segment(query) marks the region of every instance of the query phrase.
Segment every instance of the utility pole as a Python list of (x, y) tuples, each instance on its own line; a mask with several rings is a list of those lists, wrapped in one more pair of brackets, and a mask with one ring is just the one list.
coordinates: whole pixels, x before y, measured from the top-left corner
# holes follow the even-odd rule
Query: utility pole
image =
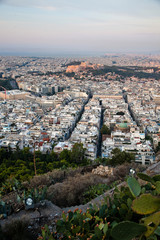
[(34, 142), (34, 155), (33, 162), (34, 160), (34, 165), (35, 177), (37, 175), (36, 166), (35, 153), (35, 140)]

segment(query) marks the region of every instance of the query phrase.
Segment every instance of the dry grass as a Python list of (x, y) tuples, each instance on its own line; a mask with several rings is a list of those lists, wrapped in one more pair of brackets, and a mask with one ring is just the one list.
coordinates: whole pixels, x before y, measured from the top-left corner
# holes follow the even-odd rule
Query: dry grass
[(122, 165), (121, 165), (115, 168), (113, 172), (114, 176), (115, 176), (119, 179), (116, 180), (123, 180), (125, 176), (129, 173), (130, 165), (128, 164), (124, 164)]
[(143, 172), (146, 168), (146, 166), (144, 166), (134, 163), (126, 163), (122, 165), (120, 165), (114, 168), (113, 175), (114, 176), (109, 176), (108, 180), (109, 184), (110, 184), (118, 180), (123, 181), (124, 181), (127, 175), (129, 175), (129, 172), (132, 167), (136, 172), (136, 173), (141, 172)]
[(80, 201), (82, 193), (91, 186), (96, 185), (100, 183), (104, 183), (105, 181), (105, 179), (99, 176), (95, 175), (91, 173), (88, 173), (83, 175), (79, 174), (76, 174), (76, 175), (72, 177), (68, 177), (63, 183), (57, 183), (49, 187), (47, 193), (48, 198), (55, 204), (61, 207), (72, 206), (80, 204)]
[[(57, 169), (42, 175), (36, 176), (31, 179), (29, 183), (24, 183), (25, 187), (30, 188), (38, 188), (46, 186), (48, 187), (47, 194), (47, 199), (51, 200), (55, 204), (60, 207), (72, 206), (80, 204), (80, 200), (83, 193), (85, 191), (91, 186), (106, 182), (106, 178), (99, 176), (95, 175), (91, 172), (94, 167), (79, 167), (81, 168), (63, 170)], [(136, 164), (129, 164), (128, 163), (118, 166), (114, 170), (114, 175), (107, 178), (107, 184), (110, 184), (118, 180), (123, 181), (129, 173), (130, 168), (134, 168), (137, 172), (144, 170), (144, 167), (140, 166)]]
[(41, 187), (48, 186), (52, 185), (56, 183), (62, 182), (67, 178), (71, 176), (74, 176), (79, 173), (79, 174), (83, 172), (84, 170), (84, 168), (82, 167), (75, 169), (70, 168), (66, 170), (56, 169), (51, 172), (46, 173), (46, 174), (35, 176), (28, 182), (24, 182), (23, 185), (24, 187), (29, 188), (37, 188)]

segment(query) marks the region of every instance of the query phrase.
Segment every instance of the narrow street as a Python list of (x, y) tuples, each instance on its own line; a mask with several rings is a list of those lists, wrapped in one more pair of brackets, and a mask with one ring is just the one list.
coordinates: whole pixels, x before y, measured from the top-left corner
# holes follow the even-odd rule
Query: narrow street
[(98, 140), (97, 153), (97, 158), (100, 157), (101, 157), (101, 153), (102, 141), (102, 136), (100, 131), (103, 125), (103, 121), (104, 113), (105, 110), (102, 105), (101, 117), (100, 122), (99, 136)]
[(70, 132), (69, 136), (65, 139), (68, 140), (71, 136), (72, 133), (76, 127), (78, 123), (81, 119), (82, 116), (84, 112), (85, 107), (92, 97), (91, 93), (90, 95), (89, 93), (88, 98), (86, 102), (83, 107), (82, 111), (76, 123), (74, 128), (73, 128), (72, 132)]
[(123, 97), (125, 101), (128, 105), (128, 110), (130, 114), (131, 118), (132, 116), (133, 121), (135, 121), (138, 127), (139, 125), (134, 116), (130, 106), (127, 99), (127, 94), (123, 93)]

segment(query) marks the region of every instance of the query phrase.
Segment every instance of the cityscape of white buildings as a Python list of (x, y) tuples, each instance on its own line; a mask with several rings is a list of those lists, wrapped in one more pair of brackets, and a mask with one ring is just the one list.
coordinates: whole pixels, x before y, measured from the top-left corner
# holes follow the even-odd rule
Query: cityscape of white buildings
[[(82, 143), (86, 151), (86, 157), (94, 161), (99, 156), (107, 158), (112, 156), (112, 149), (117, 148), (126, 151), (135, 153), (135, 161), (144, 164), (149, 164), (155, 162), (155, 150), (160, 140), (160, 79), (148, 78), (126, 77), (121, 78), (119, 74), (109, 73), (102, 75), (93, 75), (87, 68), (72, 75), (66, 74), (67, 65), (77, 59), (54, 58), (32, 58), (10, 57), (0, 57), (0, 68), (1, 80), (14, 79), (19, 89), (0, 92), (0, 147), (11, 147), (12, 149), (29, 147), (31, 151), (38, 150), (45, 152), (49, 152), (53, 150), (58, 153), (65, 149), (71, 150), (75, 143)], [(145, 66), (145, 72), (152, 73), (152, 68), (156, 66), (158, 73), (160, 69), (160, 57), (155, 56), (154, 58), (141, 56), (140, 57), (132, 56), (111, 56), (110, 55), (100, 58), (96, 58), (84, 59), (89, 61), (93, 64), (109, 65), (113, 64), (133, 66)], [(111, 134), (106, 135), (102, 135), (102, 143), (100, 144), (101, 139), (100, 132), (103, 123), (111, 130)]]

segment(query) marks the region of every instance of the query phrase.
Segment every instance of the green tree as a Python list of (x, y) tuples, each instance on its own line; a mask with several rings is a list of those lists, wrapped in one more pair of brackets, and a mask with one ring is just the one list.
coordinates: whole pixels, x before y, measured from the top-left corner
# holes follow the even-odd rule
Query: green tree
[(2, 148), (1, 150), (0, 148), (0, 163), (2, 163), (4, 158), (5, 158), (9, 157), (6, 155), (8, 155), (6, 150)]
[(152, 145), (153, 143), (153, 139), (150, 135), (146, 135), (145, 140), (147, 140), (151, 141)]
[(83, 144), (81, 143), (75, 143), (73, 146), (71, 153), (71, 162), (77, 164), (82, 164), (86, 163), (87, 165), (87, 162), (85, 157), (85, 153), (86, 149), (84, 147), (83, 149)]
[(119, 113), (118, 111), (116, 115), (120, 115), (123, 116), (124, 114), (124, 112), (120, 111)]
[(54, 168), (54, 163), (51, 163), (51, 162), (47, 164), (47, 171), (52, 171)]
[(111, 133), (111, 131), (104, 123), (101, 129), (101, 134), (105, 134), (110, 135)]
[(60, 160), (64, 160), (65, 159), (69, 164), (71, 161), (71, 151), (70, 151), (66, 149), (65, 149), (60, 153), (59, 158)]
[(130, 163), (133, 160), (135, 160), (135, 155), (133, 153), (129, 153), (125, 151), (122, 151), (118, 148), (114, 148), (116, 149), (113, 149), (111, 153), (112, 153), (112, 158), (108, 161), (109, 165), (116, 166), (116, 165), (120, 165), (126, 162)]
[(53, 151), (47, 156), (49, 156), (49, 160), (53, 161), (57, 161), (58, 159), (58, 155)]
[(69, 163), (64, 159), (63, 158), (60, 162), (61, 168), (67, 168), (69, 165)]

